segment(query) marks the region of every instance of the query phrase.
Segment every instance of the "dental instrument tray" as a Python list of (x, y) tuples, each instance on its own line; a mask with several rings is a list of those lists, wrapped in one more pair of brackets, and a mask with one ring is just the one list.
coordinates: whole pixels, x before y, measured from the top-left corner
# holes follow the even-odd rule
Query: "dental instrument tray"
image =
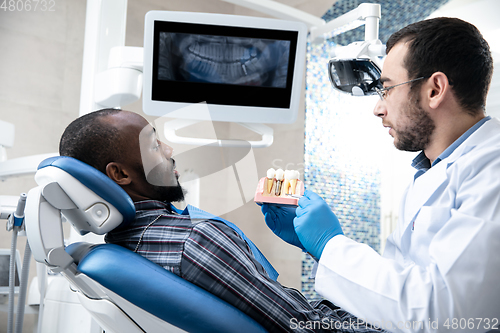
[(275, 170), (272, 168), (267, 171), (267, 177), (261, 178), (258, 184), (254, 198), (255, 203), (272, 203), (298, 206), (298, 201), (304, 192), (304, 186), (303, 182), (299, 180), (299, 172), (295, 170), (288, 170), (284, 171), (281, 169)]

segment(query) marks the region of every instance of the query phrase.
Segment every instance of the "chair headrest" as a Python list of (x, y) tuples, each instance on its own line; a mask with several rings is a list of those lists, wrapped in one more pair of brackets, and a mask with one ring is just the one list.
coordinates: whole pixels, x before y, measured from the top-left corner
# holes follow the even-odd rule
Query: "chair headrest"
[[(71, 176), (84, 186), (111, 205), (123, 216), (123, 220), (119, 226), (121, 228), (135, 219), (135, 207), (133, 202), (129, 196), (121, 187), (100, 171), (89, 165), (74, 158), (66, 156), (55, 156), (42, 161), (38, 167), (38, 173), (44, 174), (44, 172), (47, 168), (54, 167), (62, 170)], [(74, 188), (74, 184), (68, 185), (69, 188), (64, 189), (63, 180), (58, 180), (59, 186), (63, 187), (63, 189), (73, 202), (77, 203), (78, 199), (78, 194), (68, 193)], [(77, 204), (79, 209), (88, 210), (89, 207), (81, 207)], [(68, 215), (65, 211), (63, 209), (63, 214)]]

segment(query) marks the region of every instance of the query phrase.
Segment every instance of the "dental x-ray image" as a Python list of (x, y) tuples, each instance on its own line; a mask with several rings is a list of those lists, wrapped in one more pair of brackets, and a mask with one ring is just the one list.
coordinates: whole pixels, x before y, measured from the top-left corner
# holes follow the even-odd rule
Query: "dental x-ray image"
[(286, 88), (291, 41), (281, 40), (263, 39), (179, 33), (161, 32), (159, 36), (160, 42), (158, 64), (158, 80), (211, 83), (268, 87)]

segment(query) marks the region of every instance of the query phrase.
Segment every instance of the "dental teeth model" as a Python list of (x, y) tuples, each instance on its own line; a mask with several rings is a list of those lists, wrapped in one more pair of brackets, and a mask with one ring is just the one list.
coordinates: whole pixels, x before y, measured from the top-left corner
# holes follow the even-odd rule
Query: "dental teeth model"
[(285, 178), (284, 193), (287, 194), (292, 195), (296, 194), (296, 189), (297, 183), (299, 176), (299, 172), (296, 170), (286, 170), (285, 173)]
[(296, 170), (288, 170), (284, 171), (281, 169), (276, 170), (271, 167), (267, 172), (267, 177), (262, 178), (259, 182), (255, 196), (253, 200), (260, 203), (263, 202), (297, 205), (299, 197), (303, 195), (304, 189), (303, 183), (299, 179), (299, 172)]
[(267, 172), (267, 177), (266, 181), (267, 189), (267, 193), (271, 193), (271, 189), (272, 189), (275, 182), (275, 174), (276, 172), (274, 168), (270, 168)]
[(276, 172), (276, 182), (275, 195), (278, 196), (281, 194), (281, 193), (283, 182), (284, 173), (282, 169), (278, 169)]

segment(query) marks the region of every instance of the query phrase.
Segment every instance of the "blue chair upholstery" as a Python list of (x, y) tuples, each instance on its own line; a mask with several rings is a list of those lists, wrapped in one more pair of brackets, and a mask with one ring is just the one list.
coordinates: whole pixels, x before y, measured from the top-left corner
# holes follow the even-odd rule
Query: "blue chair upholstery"
[[(72, 256), (77, 266), (77, 273), (82, 273), (94, 281), (118, 295), (127, 301), (162, 320), (186, 331), (193, 332), (266, 332), (264, 328), (247, 315), (213, 295), (170, 272), (160, 266), (125, 248), (112, 244), (89, 245), (88, 243), (75, 243), (66, 247), (66, 252)], [(122, 227), (135, 219), (135, 208), (132, 201), (125, 191), (105, 175), (94, 168), (82, 162), (72, 158), (63, 156), (51, 158), (44, 161), (39, 165), (39, 170), (51, 166), (64, 170), (106, 201), (114, 206), (123, 215), (124, 220), (118, 228)]]

